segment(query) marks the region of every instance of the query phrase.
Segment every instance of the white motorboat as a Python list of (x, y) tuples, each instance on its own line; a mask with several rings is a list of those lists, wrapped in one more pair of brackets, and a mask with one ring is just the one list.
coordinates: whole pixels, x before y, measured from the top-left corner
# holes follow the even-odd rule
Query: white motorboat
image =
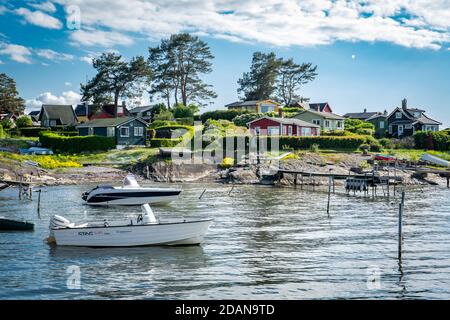
[(87, 204), (100, 206), (103, 205), (142, 205), (148, 203), (152, 204), (161, 203), (167, 203), (176, 200), (181, 192), (181, 189), (171, 188), (141, 187), (137, 182), (134, 176), (130, 174), (124, 180), (122, 187), (115, 187), (108, 185), (98, 186), (88, 192), (86, 192), (82, 195), (82, 199), (86, 201)]
[(50, 236), (48, 240), (62, 246), (103, 247), (126, 247), (160, 245), (193, 245), (200, 244), (203, 240), (203, 238), (212, 222), (212, 219), (172, 221), (162, 222), (156, 219), (149, 204), (142, 205), (142, 214), (132, 217), (128, 217), (127, 221), (119, 222), (113, 222), (105, 221), (98, 223), (85, 223), (79, 224), (73, 223), (61, 216), (54, 215), (50, 221)]

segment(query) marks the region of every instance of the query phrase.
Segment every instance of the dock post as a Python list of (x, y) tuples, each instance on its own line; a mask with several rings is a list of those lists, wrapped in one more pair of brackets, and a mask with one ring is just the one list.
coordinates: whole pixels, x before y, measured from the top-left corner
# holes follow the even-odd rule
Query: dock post
[(335, 178), (333, 174), (332, 178), (333, 192), (334, 195), (335, 193)]
[(36, 192), (38, 192), (38, 199), (37, 212), (39, 220), (41, 218), (40, 214), (40, 210), (41, 196), (41, 192), (42, 190), (40, 189)]
[(327, 213), (329, 219), (330, 216), (330, 205), (331, 189), (332, 178), (333, 177), (329, 176), (328, 187), (328, 196), (327, 209)]
[(201, 194), (199, 198), (200, 200), (204, 194), (205, 193), (207, 189), (205, 188)]
[(303, 174), (300, 174), (301, 182), (301, 190), (303, 190), (303, 186), (304, 182), (303, 178)]
[(447, 176), (447, 188), (450, 188), (450, 176)]
[(402, 230), (402, 219), (404, 207), (405, 196), (405, 192), (403, 190), (401, 198), (401, 202), (399, 205), (399, 211), (398, 238), (398, 259), (401, 260), (402, 258), (402, 241), (403, 237)]
[(294, 185), (296, 188), (297, 184), (297, 173), (295, 173), (294, 176)]

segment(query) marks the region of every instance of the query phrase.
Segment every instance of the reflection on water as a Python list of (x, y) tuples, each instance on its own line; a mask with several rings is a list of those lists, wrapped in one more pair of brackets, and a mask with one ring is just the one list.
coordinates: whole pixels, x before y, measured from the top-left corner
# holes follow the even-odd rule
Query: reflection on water
[[(170, 205), (154, 208), (155, 213), (162, 218), (179, 217), (213, 217), (215, 221), (202, 246), (180, 247), (106, 248), (101, 249), (58, 247), (48, 245), (44, 240), (47, 236), (49, 218), (54, 214), (62, 215), (73, 221), (119, 219), (134, 212), (139, 212), (139, 208), (106, 208), (85, 206), (81, 203), (80, 194), (92, 186), (47, 187), (42, 194), (41, 219), (37, 218), (36, 201), (17, 201), (17, 190), (7, 189), (0, 192), (0, 215), (31, 220), (37, 224), (33, 233), (0, 232), (0, 299), (145, 298), (157, 299), (210, 298), (294, 299), (311, 298), (450, 298), (450, 246), (449, 189), (427, 189), (427, 198), (421, 190), (408, 192), (404, 223), (404, 249), (402, 265), (397, 261), (397, 200), (369, 199), (339, 195), (332, 195), (331, 218), (326, 217), (326, 194), (306, 191), (258, 186), (239, 186), (229, 196), (230, 186), (209, 185), (201, 200), (197, 199), (206, 186), (198, 184), (186, 184), (179, 200)], [(79, 266), (81, 288), (73, 291), (67, 287), (70, 266)], [(367, 281), (369, 268), (379, 270), (380, 285), (369, 288)]]

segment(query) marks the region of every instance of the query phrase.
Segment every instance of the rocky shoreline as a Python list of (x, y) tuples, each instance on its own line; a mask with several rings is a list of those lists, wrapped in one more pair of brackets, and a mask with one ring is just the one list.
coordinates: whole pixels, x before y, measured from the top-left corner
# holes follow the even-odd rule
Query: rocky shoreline
[[(256, 165), (237, 166), (226, 169), (220, 169), (216, 164), (195, 164), (162, 160), (150, 163), (140, 162), (122, 169), (104, 166), (88, 166), (80, 168), (70, 168), (47, 170), (37, 167), (23, 164), (18, 168), (10, 168), (6, 167), (0, 168), (0, 179), (7, 180), (16, 180), (18, 175), (31, 179), (34, 183), (42, 185), (68, 185), (73, 184), (117, 182), (122, 181), (126, 174), (130, 172), (135, 174), (141, 179), (157, 182), (176, 183), (188, 182), (211, 183), (250, 184), (260, 184), (264, 173), (278, 168), (288, 170), (322, 173), (347, 174), (353, 170), (360, 168), (362, 163), (367, 164), (369, 157), (359, 154), (342, 154), (327, 157), (317, 154), (309, 153), (293, 159), (282, 160), (277, 163), (271, 163)], [(397, 168), (395, 172), (395, 176), (400, 177), (404, 186), (425, 185), (446, 185), (446, 179), (436, 174), (429, 174), (425, 177), (416, 174), (412, 170)], [(303, 184), (319, 186), (328, 184), (328, 177), (303, 178)], [(284, 174), (277, 179), (276, 184), (282, 186), (294, 185), (294, 174)], [(379, 168), (378, 173), (382, 176), (394, 176), (393, 169)], [(336, 180), (335, 185), (342, 185), (344, 180)]]

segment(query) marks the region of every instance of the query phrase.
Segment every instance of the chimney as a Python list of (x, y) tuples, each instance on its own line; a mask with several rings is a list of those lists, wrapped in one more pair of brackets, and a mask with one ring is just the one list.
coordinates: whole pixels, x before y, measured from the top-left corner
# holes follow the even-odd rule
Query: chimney
[(405, 97), (402, 101), (402, 107), (405, 111), (407, 108), (407, 101)]
[(284, 118), (284, 116), (282, 108), (278, 108), (278, 114), (280, 118)]
[(118, 105), (117, 112), (117, 116), (122, 115), (123, 115), (124, 112), (125, 102), (126, 101), (122, 101), (122, 103), (119, 107)]
[(85, 108), (86, 120), (88, 120), (89, 114), (88, 108), (89, 104), (86, 100), (84, 103)]
[(364, 112), (365, 113), (367, 113), (367, 109), (365, 107)]
[(384, 115), (387, 116), (388, 114), (387, 110), (385, 108), (384, 113)]

